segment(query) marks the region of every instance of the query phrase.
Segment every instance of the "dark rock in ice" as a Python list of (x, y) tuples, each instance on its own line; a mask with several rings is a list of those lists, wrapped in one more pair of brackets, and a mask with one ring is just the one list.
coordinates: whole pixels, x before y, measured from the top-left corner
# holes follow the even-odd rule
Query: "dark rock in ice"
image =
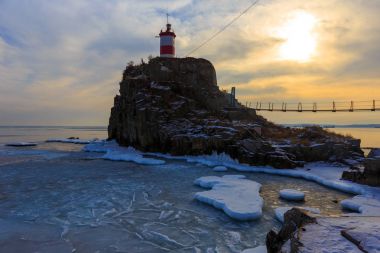
[(368, 158), (380, 158), (380, 149), (378, 148), (373, 148), (375, 149), (371, 149), (370, 153), (368, 154)]
[(285, 213), (284, 218), (284, 223), (280, 231), (277, 234), (273, 229), (268, 233), (266, 239), (266, 244), (268, 253), (278, 253), (281, 249), (285, 242), (290, 241), (290, 246), (291, 252), (296, 252), (299, 246), (299, 242), (296, 236), (297, 231), (307, 224), (316, 222), (316, 219), (308, 214), (307, 211), (295, 208), (293, 208)]
[(377, 154), (378, 150), (374, 149), (370, 153), (367, 158), (363, 159), (361, 163), (351, 166), (348, 171), (344, 171), (342, 175), (342, 179), (348, 180), (359, 183), (374, 186), (380, 186), (380, 158)]

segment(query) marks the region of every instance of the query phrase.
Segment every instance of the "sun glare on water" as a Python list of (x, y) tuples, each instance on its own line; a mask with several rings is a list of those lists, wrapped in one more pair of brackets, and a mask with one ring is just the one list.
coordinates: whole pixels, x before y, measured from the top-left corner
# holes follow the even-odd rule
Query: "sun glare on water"
[(296, 12), (292, 17), (292, 18), (281, 27), (278, 32), (279, 37), (284, 40), (283, 44), (279, 47), (279, 58), (282, 60), (288, 60), (302, 62), (307, 62), (312, 58), (316, 51), (317, 42), (316, 35), (314, 31), (317, 21), (315, 17), (311, 14), (307, 12)]

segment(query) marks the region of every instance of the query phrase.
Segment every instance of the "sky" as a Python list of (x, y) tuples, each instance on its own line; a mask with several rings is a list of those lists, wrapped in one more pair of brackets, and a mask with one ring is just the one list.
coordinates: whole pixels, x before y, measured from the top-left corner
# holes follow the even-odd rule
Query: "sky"
[[(251, 4), (251, 0), (180, 0), (176, 1), (162, 0), (149, 1), (113, 0), (0, 0), (0, 125), (107, 125), (114, 97), (118, 92), (122, 72), (128, 61), (139, 62), (141, 58), (147, 59), (149, 55), (157, 56), (159, 52), (159, 41), (155, 37), (166, 24), (166, 12), (170, 13), (170, 20), (177, 35), (176, 48), (178, 57), (182, 57), (216, 32)], [(289, 108), (302, 101), (304, 108), (318, 101), (318, 108), (331, 108), (332, 101), (337, 101), (337, 106), (348, 107), (351, 100), (358, 101), (378, 100), (380, 106), (380, 0), (327, 0), (315, 1), (293, 0), (260, 0), (257, 5), (212, 41), (191, 56), (211, 60), (217, 70), (219, 88), (229, 90), (235, 85), (239, 100), (255, 106), (259, 100), (264, 108), (270, 101), (277, 106), (286, 101)], [(380, 112), (334, 113), (269, 113), (261, 113), (276, 123), (311, 123), (334, 124), (380, 123)], [(370, 102), (355, 102), (355, 106), (370, 106)]]

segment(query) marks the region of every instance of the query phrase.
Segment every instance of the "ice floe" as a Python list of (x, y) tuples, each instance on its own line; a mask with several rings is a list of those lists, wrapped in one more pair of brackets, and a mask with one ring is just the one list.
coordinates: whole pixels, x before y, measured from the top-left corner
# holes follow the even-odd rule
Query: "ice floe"
[(280, 197), (286, 200), (297, 201), (303, 201), (305, 197), (305, 194), (302, 192), (297, 190), (291, 189), (284, 189), (279, 191), (281, 192), (279, 193)]
[(102, 158), (107, 160), (118, 161), (134, 162), (138, 164), (153, 165), (160, 165), (165, 164), (165, 161), (152, 158), (145, 158), (141, 153), (134, 149), (130, 147), (126, 150), (122, 152), (118, 151), (108, 151)]
[(305, 210), (311, 213), (316, 214), (320, 214), (320, 210), (318, 208), (306, 207), (302, 207), (296, 206), (298, 207), (279, 207), (275, 209), (275, 215), (278, 221), (279, 220), (282, 224), (284, 221), (284, 217), (285, 213), (293, 208), (297, 208), (303, 210)]
[(341, 205), (344, 209), (352, 211), (360, 214), (366, 216), (380, 216), (380, 200), (365, 196), (361, 195), (359, 195), (349, 199), (347, 199), (340, 202)]
[(223, 166), (217, 166), (213, 168), (213, 171), (218, 172), (224, 172), (228, 171), (227, 167)]
[(64, 143), (81, 144), (88, 144), (93, 142), (97, 140), (96, 139), (94, 140), (86, 140), (71, 138), (63, 138), (59, 139), (49, 139), (45, 141), (47, 142), (51, 142)]
[(222, 177), (212, 176), (202, 177), (195, 180), (195, 184), (212, 190), (195, 193), (195, 199), (213, 206), (224, 211), (229, 216), (234, 219), (241, 220), (252, 220), (260, 218), (262, 214), (262, 209), (264, 202), (259, 193), (262, 184), (257, 183), (257, 182), (245, 179), (245, 176), (241, 175), (227, 175)]
[(84, 146), (82, 150), (86, 152), (91, 152), (106, 153), (109, 151), (116, 151), (120, 150), (121, 151), (127, 148), (120, 147), (117, 143), (116, 141), (107, 141), (101, 140), (103, 141), (96, 141), (88, 144)]
[(35, 146), (39, 145), (37, 143), (29, 142), (11, 142), (13, 143), (9, 143), (5, 144), (5, 146), (18, 147), (26, 147)]
[(242, 253), (267, 253), (267, 249), (266, 246), (257, 246), (259, 247), (248, 249), (247, 249), (241, 252)]

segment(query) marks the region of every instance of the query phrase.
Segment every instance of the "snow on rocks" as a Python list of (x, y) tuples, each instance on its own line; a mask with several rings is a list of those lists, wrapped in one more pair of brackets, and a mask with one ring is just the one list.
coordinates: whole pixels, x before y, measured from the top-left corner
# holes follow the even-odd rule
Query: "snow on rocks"
[(315, 163), (307, 164), (305, 168), (291, 169), (277, 169), (267, 166), (253, 166), (241, 164), (236, 160), (233, 159), (228, 155), (224, 153), (214, 153), (210, 155), (173, 157), (165, 154), (151, 154), (170, 159), (180, 159), (201, 164), (212, 167), (217, 166), (225, 166), (232, 169), (243, 172), (250, 172), (263, 173), (275, 175), (286, 176), (296, 178), (300, 178), (317, 183), (324, 186), (344, 192), (355, 194), (363, 194), (368, 191), (361, 185), (353, 183), (349, 181), (340, 180), (343, 171), (347, 169), (347, 167), (338, 167), (329, 165), (325, 163)]
[(298, 207), (279, 207), (275, 209), (275, 215), (277, 219), (278, 220), (282, 223), (284, 223), (284, 217), (285, 213), (293, 208), (297, 208), (303, 210), (305, 210), (313, 214), (320, 214), (320, 210), (318, 208), (304, 207), (300, 207), (296, 206)]
[(152, 158), (145, 158), (141, 153), (134, 149), (130, 147), (126, 149), (128, 150), (122, 152), (118, 151), (108, 151), (102, 158), (107, 160), (118, 161), (135, 162), (133, 163), (148, 165), (160, 165), (165, 164), (165, 161)]
[(213, 168), (213, 171), (218, 172), (226, 172), (228, 170), (227, 167), (223, 166), (217, 166)]
[(248, 249), (247, 249), (241, 252), (242, 253), (267, 253), (267, 249), (266, 246), (257, 246), (259, 247)]
[(83, 151), (89, 152), (93, 152), (106, 153), (101, 158), (107, 160), (118, 161), (133, 162), (138, 164), (149, 165), (160, 165), (165, 164), (165, 161), (157, 159), (151, 158), (147, 158), (143, 156), (143, 153), (131, 147), (127, 147), (129, 148), (119, 146), (115, 141), (97, 141), (89, 144), (84, 147)]
[[(304, 228), (300, 237), (300, 245), (299, 252), (356, 252), (360, 253), (365, 252), (380, 252), (380, 217), (347, 217), (341, 218), (318, 218), (316, 224), (307, 224)], [(359, 247), (364, 250), (359, 250)]]
[(9, 143), (5, 144), (6, 146), (17, 147), (26, 147), (35, 146), (39, 145), (37, 143), (27, 142), (12, 142), (14, 143)]
[(259, 183), (245, 179), (245, 176), (241, 175), (228, 175), (221, 177), (213, 176), (209, 176), (198, 178), (194, 183), (204, 188), (212, 189), (204, 192), (199, 192), (195, 194), (195, 199), (213, 206), (224, 211), (229, 216), (234, 219), (241, 220), (252, 220), (260, 218), (262, 214), (262, 209), (264, 202), (259, 193), (261, 186)]
[(380, 148), (374, 148), (376, 149), (371, 149), (370, 153), (368, 155), (369, 158), (380, 158)]
[(353, 228), (349, 228), (345, 230), (342, 231), (342, 235), (347, 239), (351, 241), (353, 240), (360, 248), (361, 249), (366, 252), (380, 252), (380, 225), (378, 220), (378, 222), (372, 221), (374, 223), (369, 226), (361, 226)]
[(361, 195), (359, 195), (349, 199), (347, 199), (340, 202), (341, 205), (344, 209), (353, 211), (357, 213), (359, 213), (364, 216), (380, 216), (380, 200)]
[(297, 201), (303, 201), (305, 197), (305, 194), (302, 192), (297, 190), (291, 189), (284, 189), (280, 191), (280, 197), (286, 200)]

